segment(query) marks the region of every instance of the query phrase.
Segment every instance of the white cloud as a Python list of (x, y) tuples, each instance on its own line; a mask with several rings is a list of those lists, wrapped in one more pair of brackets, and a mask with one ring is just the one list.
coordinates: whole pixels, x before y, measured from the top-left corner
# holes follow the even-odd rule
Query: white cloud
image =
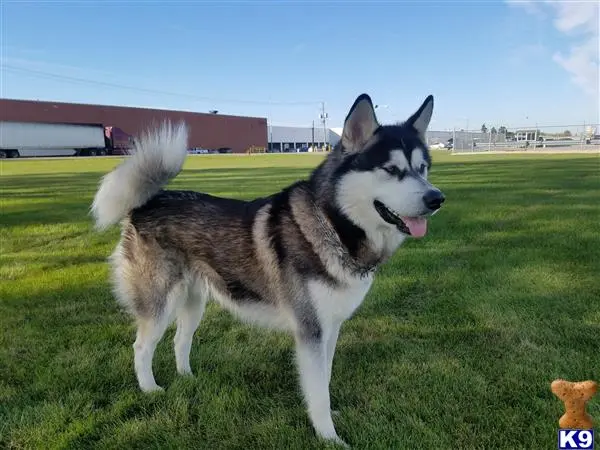
[(510, 6), (519, 7), (523, 9), (532, 14), (542, 18), (546, 16), (543, 11), (539, 6), (538, 3), (530, 0), (506, 0), (506, 3)]
[(584, 32), (598, 33), (598, 16), (599, 10), (597, 2), (591, 1), (586, 2), (582, 1), (548, 1), (547, 3), (555, 9), (556, 16), (554, 22), (555, 25), (558, 30), (568, 33), (579, 27)]
[(518, 1), (511, 0), (507, 2), (512, 6), (522, 7), (528, 12), (542, 18), (546, 17), (545, 10), (549, 13), (552, 18), (554, 27), (565, 36), (569, 43), (569, 49), (566, 55), (562, 52), (556, 51), (553, 55), (553, 60), (569, 73), (573, 82), (588, 94), (596, 97), (599, 93), (599, 69), (600, 65), (599, 48), (599, 38), (600, 4), (595, 1), (556, 1), (546, 0), (542, 2), (534, 2), (530, 0)]
[(598, 95), (599, 83), (598, 43), (598, 37), (589, 39), (580, 45), (571, 46), (568, 56), (564, 56), (558, 52), (553, 55), (553, 60), (563, 67), (571, 75), (573, 82), (580, 86), (583, 90), (592, 95)]

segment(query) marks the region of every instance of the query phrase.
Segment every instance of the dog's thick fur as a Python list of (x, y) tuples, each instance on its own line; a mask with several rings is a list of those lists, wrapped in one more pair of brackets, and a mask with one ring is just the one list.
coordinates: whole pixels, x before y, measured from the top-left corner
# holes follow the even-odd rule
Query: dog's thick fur
[(346, 118), (341, 141), (305, 181), (300, 181), (268, 197), (247, 202), (188, 191), (162, 190), (166, 184), (181, 171), (187, 152), (187, 127), (166, 124), (138, 139), (134, 154), (103, 179), (92, 206), (98, 229), (122, 222), (122, 236), (111, 258), (115, 295), (137, 320), (137, 337), (134, 344), (134, 368), (142, 391), (160, 390), (151, 371), (154, 351), (169, 324), (176, 320), (177, 328), (174, 343), (177, 371), (182, 374), (191, 374), (189, 355), (192, 341), (209, 297), (244, 320), (287, 331), (294, 335), (300, 383), (312, 423), (319, 436), (340, 442), (331, 417), (329, 387), (333, 359), (340, 326), (360, 305), (371, 286), (376, 268), (389, 259), (409, 235), (420, 237), (425, 233), (427, 216), (438, 210), (444, 199), (440, 191), (426, 180), (431, 163), (424, 136), (433, 111), (433, 96), (429, 96), (415, 114), (400, 125), (380, 126), (369, 95), (358, 96)]

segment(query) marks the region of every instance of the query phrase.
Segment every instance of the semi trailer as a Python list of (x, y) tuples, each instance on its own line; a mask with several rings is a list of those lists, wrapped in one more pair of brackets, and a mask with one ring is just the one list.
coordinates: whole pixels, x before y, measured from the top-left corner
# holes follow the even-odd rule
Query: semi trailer
[(110, 154), (125, 154), (131, 146), (132, 137), (119, 128), (112, 126), (46, 123), (20, 122), (1, 121), (0, 126), (0, 158), (33, 157), (68, 156), (100, 156)]

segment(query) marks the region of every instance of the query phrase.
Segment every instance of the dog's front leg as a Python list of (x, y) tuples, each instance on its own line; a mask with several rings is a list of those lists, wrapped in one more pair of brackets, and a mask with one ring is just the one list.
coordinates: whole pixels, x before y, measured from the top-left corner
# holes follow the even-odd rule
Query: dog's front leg
[(296, 353), (301, 385), (310, 418), (315, 430), (320, 437), (345, 445), (336, 432), (331, 415), (328, 375), (327, 344), (321, 334), (317, 336), (313, 334), (299, 333), (296, 337)]
[(330, 335), (327, 337), (326, 344), (327, 359), (328, 369), (327, 375), (328, 385), (330, 384), (332, 373), (332, 369), (335, 352), (341, 324), (336, 322), (332, 325)]
[[(331, 326), (331, 330), (326, 340), (327, 375), (328, 390), (330, 385), (331, 381), (333, 362), (337, 343), (340, 329), (341, 325), (341, 322), (336, 322)], [(340, 412), (336, 410), (332, 410), (331, 413), (333, 416), (337, 416)]]

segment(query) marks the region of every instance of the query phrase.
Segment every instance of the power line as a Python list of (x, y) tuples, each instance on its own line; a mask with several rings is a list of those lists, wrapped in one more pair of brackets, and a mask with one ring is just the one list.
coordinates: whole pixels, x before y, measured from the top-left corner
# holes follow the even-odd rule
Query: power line
[(109, 87), (155, 94), (186, 98), (195, 100), (212, 102), (217, 103), (227, 103), (248, 104), (261, 105), (284, 106), (313, 106), (319, 104), (319, 101), (289, 102), (263, 101), (209, 97), (152, 89), (101, 81), (82, 78), (59, 74), (14, 66), (7, 64), (0, 63), (0, 67), (9, 71), (27, 73), (43, 78), (47, 78)]

